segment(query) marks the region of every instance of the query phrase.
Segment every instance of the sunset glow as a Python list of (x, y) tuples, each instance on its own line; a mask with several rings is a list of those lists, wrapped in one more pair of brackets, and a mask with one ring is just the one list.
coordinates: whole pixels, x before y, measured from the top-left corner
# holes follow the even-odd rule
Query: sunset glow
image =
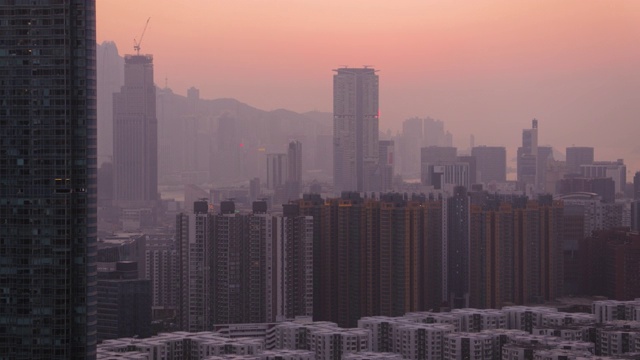
[[(625, 143), (624, 154), (634, 151), (635, 135), (640, 129), (636, 114), (640, 113), (640, 1), (595, 2), (575, 1), (401, 1), (232, 1), (191, 0), (182, 2), (163, 0), (100, 0), (98, 4), (98, 41), (111, 40), (116, 42), (121, 54), (133, 52), (133, 39), (139, 37), (147, 17), (152, 17), (142, 45), (142, 52), (154, 54), (156, 83), (168, 86), (178, 93), (185, 93), (189, 86), (199, 87), (203, 98), (232, 97), (262, 109), (286, 108), (297, 111), (331, 110), (331, 69), (344, 65), (359, 66), (370, 64), (380, 71), (380, 103), (386, 109), (379, 128), (396, 130), (406, 117), (431, 115), (443, 119), (456, 135), (456, 142), (465, 141), (472, 132), (480, 144), (497, 143), (496, 130), (516, 144), (519, 130), (533, 117), (541, 119), (541, 139), (549, 143), (568, 142), (613, 148)], [(617, 141), (605, 140), (598, 131), (575, 133), (575, 126), (606, 130), (607, 126), (628, 126), (627, 135)], [(481, 121), (484, 126), (473, 127), (473, 123)]]

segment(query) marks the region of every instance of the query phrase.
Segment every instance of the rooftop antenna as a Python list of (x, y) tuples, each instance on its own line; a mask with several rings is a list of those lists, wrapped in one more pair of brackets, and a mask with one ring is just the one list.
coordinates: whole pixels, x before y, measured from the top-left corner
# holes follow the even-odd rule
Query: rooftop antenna
[(142, 33), (140, 37), (140, 39), (138, 42), (134, 37), (134, 50), (136, 51), (136, 55), (140, 55), (140, 50), (142, 41), (146, 31), (148, 24), (150, 20), (150, 17), (149, 17), (146, 22)]

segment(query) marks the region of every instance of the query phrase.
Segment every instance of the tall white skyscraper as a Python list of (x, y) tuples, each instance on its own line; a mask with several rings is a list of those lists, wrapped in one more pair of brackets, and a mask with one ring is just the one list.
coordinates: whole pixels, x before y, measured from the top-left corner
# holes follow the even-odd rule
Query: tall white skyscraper
[(334, 81), (334, 142), (333, 146), (334, 166), (334, 190), (337, 194), (343, 191), (374, 191), (371, 180), (377, 168), (379, 153), (378, 147), (379, 127), (379, 81), (374, 68), (363, 68), (342, 68), (335, 70)]

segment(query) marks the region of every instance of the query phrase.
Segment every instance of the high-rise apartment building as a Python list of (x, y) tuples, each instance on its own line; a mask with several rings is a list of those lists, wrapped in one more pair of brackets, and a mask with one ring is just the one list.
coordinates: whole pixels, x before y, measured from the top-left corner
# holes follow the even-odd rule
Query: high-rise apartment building
[(2, 176), (0, 191), (0, 282), (2, 286), (0, 293), (0, 357), (11, 359), (88, 359), (96, 356), (96, 132), (95, 0), (42, 0), (35, 2), (0, 1), (0, 64), (0, 103), (0, 138), (0, 172)]
[(506, 151), (505, 147), (480, 146), (472, 148), (471, 155), (476, 158), (477, 174), (477, 181), (480, 183), (486, 184), (492, 181), (501, 182), (506, 182)]
[(193, 202), (193, 212), (178, 214), (176, 218), (176, 235), (178, 246), (180, 276), (179, 325), (182, 330), (193, 332), (209, 330), (212, 325), (211, 292), (212, 273), (211, 275), (213, 223), (213, 214), (209, 214), (209, 205), (206, 200)]
[(283, 204), (283, 216), (277, 215), (272, 217), (275, 234), (273, 245), (278, 249), (275, 256), (263, 271), (268, 273), (271, 268), (274, 281), (267, 284), (267, 289), (272, 295), (270, 302), (275, 305), (273, 315), (267, 317), (266, 321), (279, 321), (287, 319), (293, 319), (297, 316), (313, 316), (313, 233), (313, 217), (301, 215), (297, 204)]
[(180, 272), (180, 263), (176, 240), (171, 237), (155, 237), (150, 241), (147, 242), (145, 252), (145, 274), (144, 278), (151, 281), (152, 297), (152, 310), (154, 319), (165, 318), (171, 318), (177, 314), (180, 298), (179, 290)]
[(156, 88), (154, 82), (153, 59), (151, 55), (137, 55), (125, 55), (125, 64), (124, 85), (119, 93), (113, 93), (113, 134), (114, 198), (116, 205), (124, 207), (132, 207), (145, 206), (158, 200), (158, 150), (157, 146), (158, 132), (156, 113)]
[(333, 81), (333, 110), (334, 118), (333, 133), (334, 141), (333, 145), (334, 167), (334, 192), (338, 194), (343, 191), (356, 191), (361, 192), (374, 190), (370, 181), (378, 165), (379, 113), (379, 88), (379, 80), (375, 69), (366, 67), (362, 68), (341, 68), (336, 70)]
[(222, 201), (219, 214), (215, 216), (213, 232), (212, 276), (211, 283), (213, 324), (255, 323), (271, 322), (293, 319), (297, 316), (313, 316), (313, 218), (309, 216), (300, 216), (296, 205), (285, 204), (283, 215), (268, 214), (266, 201), (253, 202), (253, 213), (235, 213), (235, 204), (231, 201)]
[(536, 201), (529, 201), (525, 196), (508, 199), (490, 197), (482, 204), (471, 205), (470, 218), (470, 287), (470, 306), (481, 308), (499, 308), (509, 303), (520, 304), (533, 303), (553, 299), (562, 293), (563, 259), (563, 207), (561, 202), (552, 202), (549, 197), (542, 197)]
[(307, 195), (295, 203), (303, 214), (314, 217), (314, 319), (332, 321), (347, 326), (354, 326), (359, 317), (373, 315), (398, 315), (410, 311), (432, 308), (439, 308), (443, 301), (442, 288), (442, 251), (443, 213), (442, 201), (418, 196), (408, 199), (398, 194), (387, 194), (378, 199), (364, 198), (357, 193), (346, 192), (339, 198), (322, 200), (319, 196)]
[(451, 308), (461, 308), (469, 306), (469, 263), (470, 259), (469, 240), (470, 231), (469, 222), (470, 198), (466, 188), (462, 186), (458, 186), (454, 188), (453, 195), (446, 200), (446, 222), (447, 230), (443, 237), (443, 257), (446, 257), (446, 265), (443, 266), (443, 274), (446, 270), (446, 286), (442, 287), (446, 290), (445, 294)]

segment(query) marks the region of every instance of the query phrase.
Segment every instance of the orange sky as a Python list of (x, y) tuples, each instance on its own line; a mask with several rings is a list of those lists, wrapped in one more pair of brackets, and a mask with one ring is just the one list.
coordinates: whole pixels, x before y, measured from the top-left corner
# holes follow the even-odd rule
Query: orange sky
[(624, 157), (639, 165), (640, 99), (640, 1), (528, 0), (516, 1), (472, 0), (340, 0), (98, 0), (98, 41), (111, 40), (116, 42), (121, 53), (132, 51), (133, 37), (139, 37), (147, 17), (152, 17), (142, 45), (143, 52), (154, 54), (157, 84), (163, 86), (166, 78), (173, 91), (184, 94), (190, 85), (201, 89), (201, 96), (206, 98), (233, 97), (262, 109), (286, 108), (298, 111), (331, 110), (332, 69), (345, 65), (355, 66), (372, 65), (380, 70), (381, 130), (398, 129), (405, 117), (430, 115), (442, 119), (453, 133), (458, 146), (467, 147), (469, 134), (475, 134), (477, 144), (516, 146), (521, 128), (528, 127), (533, 116), (541, 120), (540, 144), (551, 144), (559, 148), (572, 144), (598, 147), (596, 158)]

